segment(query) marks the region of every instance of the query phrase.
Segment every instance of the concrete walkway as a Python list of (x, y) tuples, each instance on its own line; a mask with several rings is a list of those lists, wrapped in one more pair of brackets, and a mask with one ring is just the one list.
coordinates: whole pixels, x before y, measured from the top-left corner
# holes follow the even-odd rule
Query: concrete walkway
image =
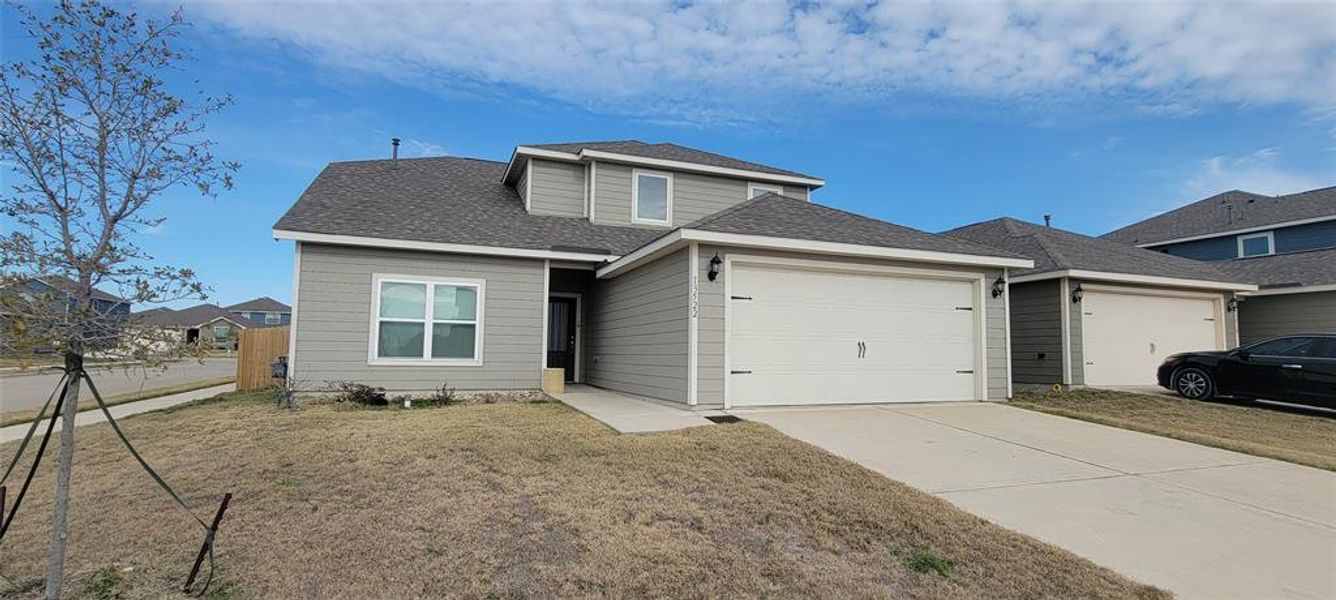
[[(234, 383), (218, 386), (112, 406), (109, 410), (113, 417), (118, 420), (128, 416), (162, 409), (200, 399), (206, 398), (235, 390)], [(0, 428), (0, 443), (22, 439), (31, 423), (27, 423)], [(106, 418), (100, 409), (80, 412), (75, 421), (77, 426), (81, 426), (105, 422)], [(43, 424), (33, 436), (41, 436), (45, 430)], [(63, 423), (58, 423), (55, 428), (57, 432), (62, 428)]]
[(704, 417), (718, 412), (698, 412), (670, 406), (648, 399), (584, 385), (567, 385), (564, 393), (551, 395), (566, 404), (622, 433), (643, 433), (672, 430), (713, 424)]
[(738, 410), (730, 413), (763, 423), (890, 477), (934, 494), (991, 521), (1067, 549), (1135, 579), (1174, 591), (1180, 598), (1336, 598), (1336, 473), (996, 404), (952, 404)]

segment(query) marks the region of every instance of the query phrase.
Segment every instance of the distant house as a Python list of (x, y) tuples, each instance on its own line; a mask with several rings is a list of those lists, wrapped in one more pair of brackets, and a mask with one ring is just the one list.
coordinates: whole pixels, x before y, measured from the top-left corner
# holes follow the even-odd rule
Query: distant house
[(1235, 190), (1222, 193), (1105, 234), (1102, 238), (1186, 258), (1211, 261), (1240, 280), (1259, 284), (1259, 291), (1243, 294), (1239, 309), (1240, 339), (1246, 342), (1273, 336), (1305, 332), (1336, 331), (1336, 186), (1287, 195), (1269, 196)]
[(186, 309), (176, 310), (165, 308), (157, 308), (136, 313), (132, 316), (137, 323), (145, 326), (158, 328), (177, 333), (179, 340), (189, 344), (196, 344), (206, 348), (228, 350), (235, 350), (237, 338), (242, 330), (257, 326), (250, 320), (217, 305), (208, 303), (204, 303)]
[(248, 320), (257, 325), (288, 325), (291, 320), (291, 307), (267, 296), (263, 296), (226, 307), (227, 310)]
[[(53, 308), (62, 307), (66, 311), (73, 310), (75, 302), (71, 295), (74, 289), (78, 286), (77, 282), (63, 276), (46, 276), (22, 281), (19, 285), (6, 289), (0, 289), (0, 295), (19, 298), (27, 302), (51, 302)], [(92, 291), (92, 307), (98, 313), (107, 316), (109, 321), (125, 319), (130, 315), (131, 303), (127, 300), (95, 287)], [(110, 333), (93, 333), (94, 345), (101, 347), (115, 346), (116, 340)], [(3, 313), (3, 303), (0, 303), (0, 318), (4, 318)]]

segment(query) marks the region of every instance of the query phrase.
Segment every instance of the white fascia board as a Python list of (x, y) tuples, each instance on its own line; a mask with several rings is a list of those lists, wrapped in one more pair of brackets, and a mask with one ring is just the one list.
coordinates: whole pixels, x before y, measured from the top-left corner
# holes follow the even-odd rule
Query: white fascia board
[(687, 229), (678, 229), (600, 269), (598, 273), (598, 278), (606, 278), (633, 266), (648, 258), (673, 249), (676, 245), (688, 242), (696, 242), (748, 248), (760, 248), (842, 256), (860, 257), (972, 266), (1033, 268), (1033, 261), (1025, 259), (985, 256), (818, 241), (776, 237), (724, 233)]
[(316, 233), (274, 229), (271, 233), (275, 239), (286, 239), (304, 242), (351, 246), (427, 251), (436, 252), (524, 258), (562, 260), (599, 263), (617, 260), (620, 256), (573, 252), (488, 246), (380, 238), (371, 237)]
[(579, 158), (596, 159), (677, 170), (697, 172), (763, 181), (786, 183), (816, 187), (824, 186), (824, 180), (795, 176), (766, 173), (752, 170), (713, 166), (696, 163), (643, 157), (604, 151), (585, 149), (580, 152)]
[(580, 157), (575, 154), (522, 146), (518, 146), (512, 151), (512, 155), (503, 174), (502, 181), (509, 182), (512, 171), (515, 167), (520, 156), (544, 158), (567, 162), (576, 162), (580, 161)]
[(1322, 222), (1336, 220), (1336, 215), (1323, 216), (1244, 228), (1211, 233), (1139, 244), (1135, 246), (1141, 248), (1146, 248), (1222, 237), (1226, 237), (1249, 233)]
[(1065, 277), (1084, 280), (1167, 286), (1226, 291), (1252, 291), (1257, 289), (1256, 285), (1250, 284), (1165, 277), (1071, 269), (1011, 277), (1011, 283), (1021, 283), (1061, 278)]
[(1240, 295), (1246, 297), (1284, 295), (1307, 293), (1336, 291), (1336, 284), (1324, 284), (1322, 285), (1300, 286), (1295, 286), (1272, 288), (1261, 288), (1256, 291), (1240, 293)]

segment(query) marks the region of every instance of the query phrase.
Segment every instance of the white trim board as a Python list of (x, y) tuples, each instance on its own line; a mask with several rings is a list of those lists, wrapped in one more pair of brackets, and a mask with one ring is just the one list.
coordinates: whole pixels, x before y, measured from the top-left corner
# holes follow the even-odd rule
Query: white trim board
[(1272, 288), (1260, 288), (1256, 291), (1240, 292), (1238, 295), (1245, 298), (1249, 297), (1268, 296), (1285, 295), (1336, 291), (1336, 284), (1321, 284), (1323, 285), (1300, 286), (1292, 286)]
[(567, 162), (581, 162), (593, 160), (601, 160), (648, 167), (694, 172), (763, 181), (820, 187), (825, 184), (825, 180), (799, 176), (768, 173), (754, 170), (715, 166), (689, 162), (645, 157), (599, 150), (583, 149), (578, 153), (568, 153), (524, 146), (518, 146), (512, 151), (512, 156), (503, 175), (502, 181), (508, 181), (517, 158), (522, 157), (542, 158)]
[(275, 239), (284, 239), (324, 244), (424, 251), (495, 256), (593, 262), (597, 263), (608, 262), (618, 259), (619, 255), (606, 255), (587, 253), (460, 244), (440, 242), (430, 242), (334, 234), (328, 234), (275, 229), (271, 232)]
[(1182, 237), (1153, 242), (1134, 244), (1140, 248), (1148, 248), (1221, 237), (1225, 237), (1267, 230), (1336, 220), (1336, 214), (1318, 217), (1280, 222), (1250, 227)]
[(1072, 278), (1084, 280), (1170, 286), (1227, 291), (1252, 291), (1257, 289), (1256, 285), (1248, 284), (1176, 278), (1072, 269), (1014, 276), (1012, 283), (1021, 283), (1063, 278)]
[(765, 236), (722, 233), (690, 229), (678, 229), (600, 268), (597, 274), (598, 278), (612, 277), (648, 259), (673, 250), (683, 242), (699, 242), (725, 246), (782, 250), (831, 255), (889, 259), (969, 266), (1033, 268), (1033, 261), (1026, 259), (986, 256), (831, 242)]
[(288, 360), (287, 365), (287, 379), (289, 387), (295, 389), (298, 383), (295, 376), (299, 300), (302, 247), (302, 242), (294, 242), (293, 281), (292, 306), (290, 311)]

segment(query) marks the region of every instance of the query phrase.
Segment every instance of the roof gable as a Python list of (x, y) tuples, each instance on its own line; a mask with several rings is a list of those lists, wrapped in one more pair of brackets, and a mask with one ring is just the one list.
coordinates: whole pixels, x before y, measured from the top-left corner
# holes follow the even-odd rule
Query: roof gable
[(262, 296), (254, 299), (232, 305), (226, 307), (227, 310), (234, 312), (270, 312), (291, 313), (291, 307), (285, 304), (266, 296)]

